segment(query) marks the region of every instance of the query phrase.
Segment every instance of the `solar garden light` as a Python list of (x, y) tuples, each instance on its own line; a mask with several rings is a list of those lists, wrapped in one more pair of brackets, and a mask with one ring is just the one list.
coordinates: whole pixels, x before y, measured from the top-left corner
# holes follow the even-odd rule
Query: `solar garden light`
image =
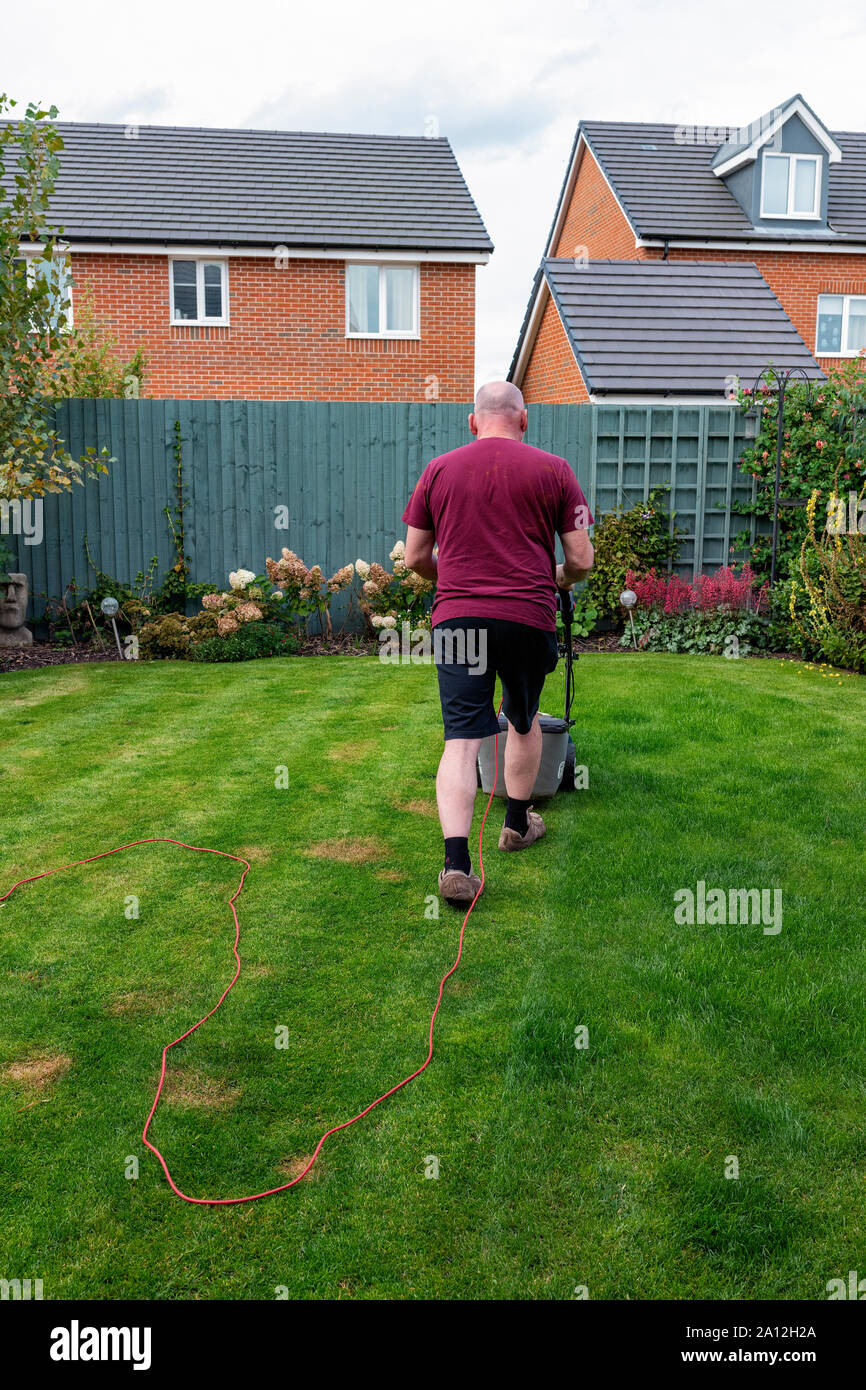
[(114, 634), (118, 652), (119, 659), (123, 660), (123, 653), (119, 636), (116, 625), (115, 616), (119, 610), (119, 604), (116, 598), (107, 595), (101, 602), (100, 607), (101, 611), (106, 617), (110, 618)]
[(637, 649), (637, 643), (632, 610), (637, 601), (637, 596), (635, 592), (629, 589), (625, 589), (620, 595), (619, 600), (621, 604), (628, 612), (632, 632), (633, 646)]

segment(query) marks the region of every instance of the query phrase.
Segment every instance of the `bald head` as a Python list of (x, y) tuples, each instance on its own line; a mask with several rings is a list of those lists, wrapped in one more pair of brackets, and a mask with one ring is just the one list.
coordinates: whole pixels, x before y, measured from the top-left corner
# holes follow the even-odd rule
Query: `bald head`
[(485, 384), (478, 390), (475, 400), (474, 414), (481, 417), (518, 415), (524, 410), (524, 402), (521, 392), (513, 383), (505, 381), (496, 381)]
[(521, 391), (512, 383), (505, 381), (495, 381), (483, 385), (476, 394), (473, 413), (469, 417), (470, 428), (478, 437), (497, 436), (521, 439), (526, 429), (527, 422), (524, 402)]

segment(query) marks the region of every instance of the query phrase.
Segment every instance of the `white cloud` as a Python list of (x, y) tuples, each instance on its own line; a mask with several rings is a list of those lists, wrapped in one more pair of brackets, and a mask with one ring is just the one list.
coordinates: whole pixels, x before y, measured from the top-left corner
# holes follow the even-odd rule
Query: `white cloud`
[(493, 7), (478, 0), (447, 0), (409, 5), (402, 0), (287, 7), (279, 0), (264, 0), (246, 8), (200, 0), (152, 0), (145, 9), (97, 0), (79, 0), (73, 8), (37, 0), (4, 16), (4, 49), (16, 57), (12, 96), (58, 104), (63, 119), (217, 126), (276, 126), (423, 134), (425, 116), (437, 114), (497, 248), (492, 261), (478, 272), (478, 380), (505, 372), (511, 357), (579, 118), (743, 125), (799, 90), (832, 130), (862, 129), (863, 17), (857, 0), (843, 0), (818, 17), (812, 0), (767, 0), (754, 12), (697, 5), (690, 0), (549, 0), (543, 7), (507, 0)]

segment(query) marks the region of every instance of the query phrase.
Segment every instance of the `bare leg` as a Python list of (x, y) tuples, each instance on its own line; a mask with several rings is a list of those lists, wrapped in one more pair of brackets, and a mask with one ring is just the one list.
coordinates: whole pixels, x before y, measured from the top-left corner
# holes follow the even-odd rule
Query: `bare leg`
[(537, 713), (529, 731), (525, 734), (519, 734), (509, 722), (504, 758), (505, 783), (508, 796), (516, 800), (527, 801), (531, 798), (540, 764), (542, 752), (542, 734)]
[(450, 739), (446, 741), (436, 779), (437, 800), (443, 837), (447, 839), (454, 837), (468, 838), (470, 831), (477, 787), (476, 762), (481, 742), (480, 738), (466, 739)]

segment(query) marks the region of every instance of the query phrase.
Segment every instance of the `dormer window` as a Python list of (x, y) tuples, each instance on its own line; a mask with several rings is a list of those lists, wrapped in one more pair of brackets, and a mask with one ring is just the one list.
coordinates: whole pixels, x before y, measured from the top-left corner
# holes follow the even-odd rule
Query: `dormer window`
[(760, 214), (762, 218), (818, 218), (820, 214), (820, 176), (821, 156), (806, 154), (778, 154), (765, 151), (763, 155), (763, 169)]

